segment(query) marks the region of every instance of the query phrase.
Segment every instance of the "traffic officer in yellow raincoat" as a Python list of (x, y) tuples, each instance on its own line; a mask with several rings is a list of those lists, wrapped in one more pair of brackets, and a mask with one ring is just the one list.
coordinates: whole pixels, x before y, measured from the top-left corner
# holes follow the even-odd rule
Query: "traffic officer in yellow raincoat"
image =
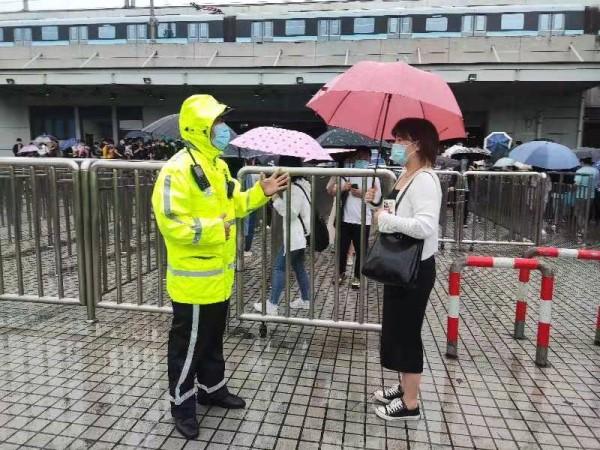
[(201, 404), (216, 405), (226, 408), (244, 408), (246, 402), (227, 390), (224, 374), (223, 339), (229, 301), (233, 288), (236, 247), (235, 219), (243, 217), (265, 204), (269, 197), (286, 188), (289, 176), (277, 173), (268, 178), (263, 177), (250, 189), (242, 193), (239, 183), (231, 177), (228, 167), (219, 156), (230, 141), (230, 130), (221, 119), (228, 108), (209, 95), (194, 95), (183, 101), (179, 118), (180, 133), (187, 146), (170, 159), (160, 172), (153, 191), (152, 204), (158, 225), (167, 247), (167, 290), (172, 300), (173, 320), (168, 342), (168, 373), (171, 410), (177, 428), (188, 440), (197, 437), (199, 428), (195, 412), (196, 399)]

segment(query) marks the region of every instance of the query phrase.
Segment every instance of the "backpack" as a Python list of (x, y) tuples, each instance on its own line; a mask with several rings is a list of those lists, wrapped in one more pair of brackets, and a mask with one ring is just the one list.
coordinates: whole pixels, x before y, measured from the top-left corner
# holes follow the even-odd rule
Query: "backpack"
[[(315, 251), (321, 252), (327, 249), (329, 245), (329, 234), (326, 223), (322, 216), (315, 211), (315, 226), (313, 232), (309, 235), (306, 234), (307, 229), (302, 219), (301, 215), (298, 216), (304, 230), (305, 235), (307, 240), (307, 245), (310, 245), (311, 240), (314, 236)], [(298, 184), (294, 183), (301, 190), (305, 196), (310, 206), (312, 207), (310, 200), (305, 190)]]

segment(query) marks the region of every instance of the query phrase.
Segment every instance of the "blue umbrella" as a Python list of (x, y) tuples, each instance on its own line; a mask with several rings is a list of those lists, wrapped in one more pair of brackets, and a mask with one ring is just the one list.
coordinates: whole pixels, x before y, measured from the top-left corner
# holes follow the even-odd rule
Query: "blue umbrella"
[(59, 149), (62, 151), (74, 146), (79, 142), (77, 138), (71, 138), (69, 139), (59, 141)]
[(579, 166), (579, 160), (573, 151), (567, 147), (558, 143), (543, 141), (532, 141), (515, 147), (510, 153), (509, 157), (521, 163), (549, 170), (565, 170), (572, 169)]
[(494, 132), (489, 134), (484, 141), (484, 148), (490, 151), (493, 158), (498, 158), (504, 157), (508, 154), (512, 140), (508, 134), (504, 132)]

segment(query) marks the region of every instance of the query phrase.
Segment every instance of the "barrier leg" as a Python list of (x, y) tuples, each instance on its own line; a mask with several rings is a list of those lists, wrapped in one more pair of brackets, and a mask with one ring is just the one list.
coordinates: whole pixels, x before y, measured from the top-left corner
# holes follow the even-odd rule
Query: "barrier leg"
[(524, 333), (527, 308), (528, 286), (530, 279), (530, 269), (520, 269), (519, 274), (519, 284), (517, 293), (514, 329), (514, 339), (525, 339), (525, 333)]
[(596, 327), (595, 342), (594, 340), (595, 345), (596, 345), (600, 346), (600, 304), (598, 307), (597, 320)]
[(550, 336), (551, 320), (551, 311), (554, 282), (554, 278), (551, 276), (542, 276), (542, 282), (540, 296), (540, 305), (537, 338), (536, 359), (535, 361), (536, 365), (543, 367), (547, 366), (547, 360)]
[(450, 272), (449, 279), (449, 296), (447, 326), (447, 345), (446, 356), (452, 358), (457, 358), (458, 331), (459, 321), (459, 307), (460, 285), (460, 272)]

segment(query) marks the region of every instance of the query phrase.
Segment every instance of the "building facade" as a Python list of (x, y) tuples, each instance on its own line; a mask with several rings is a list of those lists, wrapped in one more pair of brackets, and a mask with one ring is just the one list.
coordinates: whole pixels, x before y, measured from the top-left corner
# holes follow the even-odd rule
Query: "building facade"
[(192, 93), (209, 92), (236, 109), (230, 118), (238, 132), (252, 126), (276, 124), (317, 134), (326, 127), (305, 105), (319, 87), (360, 60), (403, 61), (439, 74), (449, 82), (463, 111), (471, 145), (480, 145), (484, 136), (491, 131), (506, 131), (516, 140), (551, 139), (571, 147), (600, 145), (598, 95), (589, 90), (600, 83), (600, 15), (591, 1), (546, 1), (495, 5), (491, 2), (456, 2), (455, 7), (439, 1), (307, 3), (284, 5), (217, 6), (209, 11), (192, 7), (147, 9), (129, 8), (88, 11), (19, 12), (4, 13), (0, 22), (0, 149), (9, 149), (17, 137), (27, 140), (45, 132), (63, 139), (74, 137), (92, 142), (107, 137), (115, 139), (164, 115), (176, 112), (182, 100)]

